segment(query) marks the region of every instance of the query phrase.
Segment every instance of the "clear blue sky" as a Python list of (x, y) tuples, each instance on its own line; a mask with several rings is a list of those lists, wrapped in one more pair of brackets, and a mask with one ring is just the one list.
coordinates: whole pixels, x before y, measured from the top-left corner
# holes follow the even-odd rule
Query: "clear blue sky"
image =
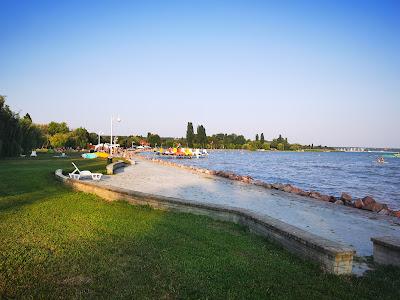
[(64, 1), (36, 1), (0, 0), (0, 94), (8, 95), (8, 103), (15, 111), (29, 112), (35, 122), (65, 121), (73, 127), (83, 126), (92, 131), (101, 130), (108, 134), (110, 114), (120, 115), (122, 121), (114, 130), (119, 134), (145, 134), (149, 131), (165, 136), (184, 136), (187, 121), (205, 125), (208, 134), (223, 132), (233, 132), (254, 138), (255, 134), (261, 132), (269, 139), (281, 133), (291, 141), (308, 144), (400, 147), (400, 1), (204, 1)]

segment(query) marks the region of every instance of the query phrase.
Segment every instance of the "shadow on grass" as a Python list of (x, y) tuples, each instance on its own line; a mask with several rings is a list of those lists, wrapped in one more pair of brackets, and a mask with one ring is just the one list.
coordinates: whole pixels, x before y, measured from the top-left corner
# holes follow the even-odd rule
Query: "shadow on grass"
[(16, 195), (12, 196), (6, 196), (1, 198), (0, 203), (0, 212), (4, 212), (8, 210), (16, 210), (26, 205), (28, 205), (40, 200), (46, 199), (46, 198), (50, 199), (56, 195), (61, 196), (67, 194), (68, 192), (67, 190), (63, 191), (61, 189), (50, 193), (48, 191), (44, 191), (30, 192)]
[(74, 154), (70, 157), (61, 159), (59, 158), (54, 158), (49, 154), (39, 154), (38, 158), (24, 158), (0, 160), (0, 211), (16, 209), (43, 199), (58, 197), (71, 191), (61, 184), (57, 182), (54, 175), (54, 171), (59, 168), (65, 169), (67, 173), (73, 171), (72, 161), (77, 162), (78, 166), (84, 169), (88, 169), (94, 172), (105, 172), (106, 161), (98, 159), (92, 160), (85, 160), (78, 156), (78, 154)]

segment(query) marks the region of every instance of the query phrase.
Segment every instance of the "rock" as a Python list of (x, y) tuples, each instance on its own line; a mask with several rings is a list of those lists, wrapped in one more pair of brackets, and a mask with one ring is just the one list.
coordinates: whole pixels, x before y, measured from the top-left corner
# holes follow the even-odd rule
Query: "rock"
[(338, 205), (342, 205), (345, 203), (341, 200), (336, 200), (334, 203)]
[(388, 205), (377, 202), (374, 202), (363, 206), (363, 209), (366, 210), (372, 211), (374, 212), (378, 212), (383, 209), (387, 209), (387, 206)]
[(229, 172), (219, 171), (218, 172), (218, 176), (226, 178), (228, 178), (233, 175), (235, 175)]
[(271, 185), (273, 189), (280, 190), (284, 189), (283, 188), (283, 184), (275, 183)]
[(263, 186), (265, 183), (263, 181), (259, 180), (254, 180), (253, 183), (254, 185), (259, 186)]
[(379, 203), (373, 203), (365, 205), (364, 205), (362, 209), (366, 210), (371, 211), (377, 212), (382, 209), (382, 206), (379, 205)]
[(232, 173), (228, 174), (227, 173), (227, 178), (228, 178), (232, 180), (238, 180), (242, 179), (238, 176)]
[(320, 198), (320, 200), (328, 202), (330, 202), (331, 198), (331, 196), (327, 195), (321, 195)]
[(321, 195), (320, 193), (313, 191), (311, 191), (309, 195), (311, 198), (320, 199)]
[(372, 204), (376, 202), (371, 196), (367, 196), (362, 199), (364, 206), (366, 206)]
[(350, 194), (343, 192), (341, 195), (340, 200), (342, 200), (344, 202), (351, 202), (352, 200), (352, 196)]
[(298, 194), (298, 195), (302, 196), (306, 196), (306, 197), (310, 196), (310, 192), (301, 190)]
[(376, 202), (373, 204), (372, 205), (372, 211), (377, 212), (382, 211), (380, 210), (385, 209), (385, 207), (382, 203)]
[(354, 204), (354, 202), (344, 202), (344, 205), (347, 206), (351, 207), (355, 207)]
[(364, 206), (364, 204), (362, 200), (361, 199), (357, 199), (356, 201), (355, 199), (354, 206), (355, 208), (362, 209)]
[(390, 213), (391, 212), (387, 209), (384, 208), (378, 212), (378, 214), (383, 215), (389, 215)]
[(286, 192), (290, 193), (291, 192), (293, 188), (290, 184), (287, 184), (283, 187), (283, 191)]
[(398, 211), (390, 211), (390, 214), (391, 216), (400, 218), (400, 210)]
[(272, 185), (268, 183), (263, 183), (262, 185), (263, 187), (268, 189), (272, 189)]
[(251, 183), (253, 179), (251, 176), (242, 176), (241, 181), (247, 183)]
[[(333, 203), (337, 201), (337, 200), (341, 200), (339, 199), (337, 199), (337, 198), (333, 196), (329, 196), (330, 198), (330, 200), (328, 201)], [(345, 203), (346, 205), (346, 202)]]
[(292, 188), (290, 192), (296, 194), (301, 194), (299, 193), (303, 192), (300, 188), (292, 186)]
[(368, 204), (366, 205), (365, 205), (361, 208), (364, 210), (372, 211), (372, 205), (374, 204)]

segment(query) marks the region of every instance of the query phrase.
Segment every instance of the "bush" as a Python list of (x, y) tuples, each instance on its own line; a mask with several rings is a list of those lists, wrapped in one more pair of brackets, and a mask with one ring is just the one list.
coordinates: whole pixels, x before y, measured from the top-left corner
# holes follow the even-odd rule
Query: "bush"
[(248, 143), (243, 145), (243, 149), (249, 150), (252, 151), (254, 151), (258, 148), (252, 143)]
[(266, 150), (270, 150), (271, 149), (271, 145), (268, 143), (264, 143), (262, 146), (263, 149)]

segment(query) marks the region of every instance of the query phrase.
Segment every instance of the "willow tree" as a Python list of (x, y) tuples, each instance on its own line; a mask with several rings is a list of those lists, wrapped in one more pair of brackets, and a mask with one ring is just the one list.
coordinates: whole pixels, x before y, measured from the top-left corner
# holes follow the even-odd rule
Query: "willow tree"
[(0, 157), (6, 157), (15, 156), (21, 153), (21, 149), (22, 133), (19, 121), (19, 117), (17, 113), (12, 112), (8, 105), (5, 104), (6, 97), (0, 95)]
[(21, 151), (27, 155), (30, 151), (39, 147), (44, 143), (45, 139), (44, 133), (42, 132), (40, 127), (33, 123), (31, 118), (29, 114), (27, 114), (22, 118), (20, 120), (20, 125), (22, 133), (21, 147)]

